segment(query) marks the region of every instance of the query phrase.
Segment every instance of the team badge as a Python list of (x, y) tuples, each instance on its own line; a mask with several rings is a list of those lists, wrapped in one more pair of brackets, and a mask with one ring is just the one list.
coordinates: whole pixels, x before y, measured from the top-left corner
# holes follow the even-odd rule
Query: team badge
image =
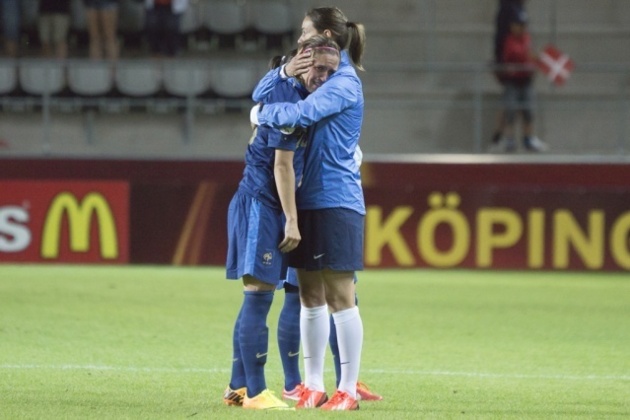
[(271, 251), (267, 251), (269, 252), (265, 252), (262, 257), (262, 261), (263, 265), (270, 265), (272, 264), (273, 256), (273, 252)]

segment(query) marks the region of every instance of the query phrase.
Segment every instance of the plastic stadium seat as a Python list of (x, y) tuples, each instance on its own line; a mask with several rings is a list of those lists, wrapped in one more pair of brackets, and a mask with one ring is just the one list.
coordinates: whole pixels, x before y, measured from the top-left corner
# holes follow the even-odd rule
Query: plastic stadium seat
[(258, 60), (252, 59), (229, 59), (229, 60), (214, 61), (212, 68), (212, 89), (220, 96), (226, 98), (243, 98), (251, 95), (254, 88), (264, 73), (265, 65)]
[(26, 60), (22, 60), (19, 65), (19, 79), (22, 89), (26, 92), (33, 95), (56, 94), (63, 90), (65, 86), (65, 80), (64, 67), (62, 62), (55, 60), (30, 59)]
[(252, 0), (252, 23), (253, 27), (258, 33), (263, 42), (265, 47), (271, 47), (271, 40), (274, 39), (280, 41), (277, 46), (287, 50), (290, 44), (294, 29), (301, 22), (294, 22), (294, 20), (291, 3), (285, 0)]
[(15, 60), (5, 59), (0, 60), (0, 95), (4, 95), (12, 93), (17, 87), (18, 78), (17, 77), (17, 64)]
[(203, 18), (204, 9), (203, 11), (204, 2), (191, 2), (188, 7), (182, 15), (180, 21), (180, 30), (182, 34), (190, 34), (195, 32), (199, 30), (204, 24)]
[(84, 96), (93, 96), (104, 95), (110, 92), (113, 86), (113, 79), (112, 64), (106, 61), (99, 61), (77, 60), (69, 63), (68, 70), (68, 86), (73, 93)]
[(115, 80), (116, 86), (122, 94), (135, 97), (150, 96), (155, 94), (160, 90), (162, 79), (161, 70), (160, 66), (156, 62), (147, 60), (137, 60), (129, 61), (121, 60), (117, 62), (115, 73)]
[(214, 0), (206, 3), (204, 17), (205, 26), (216, 40), (216, 36), (230, 36), (234, 37), (236, 47), (239, 47), (242, 42), (242, 36), (249, 27), (249, 22), (246, 9), (241, 3), (235, 0)]
[(285, 0), (252, 0), (252, 26), (258, 31), (264, 34), (278, 34), (291, 33), (299, 22), (294, 22), (291, 4)]
[(209, 90), (212, 81), (211, 76), (212, 71), (209, 61), (185, 61), (179, 60), (164, 64), (164, 87), (167, 93), (178, 96), (197, 96), (202, 94)]

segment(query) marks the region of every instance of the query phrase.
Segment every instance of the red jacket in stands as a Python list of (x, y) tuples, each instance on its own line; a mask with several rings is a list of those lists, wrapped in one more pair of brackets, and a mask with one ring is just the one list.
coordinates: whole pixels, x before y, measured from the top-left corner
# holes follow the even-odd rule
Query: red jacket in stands
[[(505, 40), (503, 51), (503, 63), (506, 67), (503, 75), (506, 80), (525, 83), (531, 81), (535, 70), (535, 60), (532, 52), (531, 37), (529, 33), (526, 32), (520, 35), (509, 34)], [(510, 65), (516, 65), (512, 69)]]

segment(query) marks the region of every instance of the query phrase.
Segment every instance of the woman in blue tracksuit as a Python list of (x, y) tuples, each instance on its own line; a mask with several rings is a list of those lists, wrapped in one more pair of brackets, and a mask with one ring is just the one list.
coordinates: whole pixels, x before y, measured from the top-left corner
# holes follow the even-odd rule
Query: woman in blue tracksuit
[[(295, 191), (303, 172), (305, 145), (308, 140), (306, 130), (299, 130), (287, 135), (271, 127), (257, 127), (247, 149), (243, 177), (228, 209), (228, 251), (225, 276), (229, 279), (242, 279), (244, 287), (244, 299), (235, 324), (233, 338), (233, 359), (231, 379), (224, 395), (224, 403), (251, 409), (288, 409), (288, 406), (267, 389), (264, 373), (268, 346), (268, 331), (266, 320), (278, 282), (286, 276), (287, 262), (286, 254), (297, 246), (301, 238), (297, 222), (297, 211), (295, 201)], [(277, 84), (265, 100), (268, 104), (281, 101), (296, 102), (319, 87), (338, 67), (340, 60), (339, 49), (333, 41), (325, 37), (313, 37), (303, 44), (302, 49), (311, 49), (314, 64), (310, 70), (302, 75), (299, 80), (293, 79)]]
[[(276, 128), (291, 127), (312, 127), (302, 182), (296, 193), (299, 226), (303, 241), (289, 257), (289, 265), (298, 269), (301, 308), (300, 321), (305, 373), (305, 387), (295, 408), (312, 408), (321, 406), (325, 410), (358, 410), (357, 386), (363, 338), (363, 326), (355, 301), (354, 275), (356, 270), (363, 270), (363, 244), (365, 207), (359, 165), (355, 154), (358, 149), (364, 106), (362, 84), (356, 73), (355, 66), (360, 69), (365, 42), (363, 25), (348, 21), (338, 8), (324, 7), (310, 10), (302, 22), (302, 40), (316, 34), (322, 34), (335, 40), (343, 48), (340, 67), (320, 89), (297, 103), (276, 103), (264, 106), (252, 113), (252, 119), (261, 125), (268, 125)], [(336, 328), (340, 354), (341, 376), (337, 391), (329, 401), (325, 391), (323, 377), (324, 358), (330, 331), (328, 308), (332, 313)], [(287, 76), (295, 76), (284, 67), (268, 74), (255, 91), (253, 99), (257, 101), (264, 97), (268, 88)]]

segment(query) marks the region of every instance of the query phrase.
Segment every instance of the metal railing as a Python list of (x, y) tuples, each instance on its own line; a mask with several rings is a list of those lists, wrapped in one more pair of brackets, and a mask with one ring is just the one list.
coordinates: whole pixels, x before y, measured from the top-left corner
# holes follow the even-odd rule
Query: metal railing
[[(145, 63), (158, 71), (154, 92), (144, 95), (132, 95), (117, 87), (115, 78), (108, 82), (87, 76), (88, 84), (103, 83), (103, 91), (87, 95), (72, 91), (67, 70), (87, 62), (75, 59), (64, 63), (36, 60), (23, 60), (16, 63), (15, 86), (11, 89), (10, 76), (0, 77), (4, 91), (1, 97), (0, 138), (6, 138), (6, 130), (11, 124), (11, 119), (20, 116), (32, 122), (22, 131), (32, 137), (32, 125), (39, 125), (41, 138), (40, 147), (19, 151), (26, 154), (55, 154), (54, 123), (61, 116), (75, 116), (75, 123), (83, 127), (82, 134), (68, 140), (96, 146), (94, 127), (96, 117), (106, 121), (109, 116), (123, 117), (134, 114), (133, 124), (149, 127), (161, 116), (170, 115), (179, 119), (181, 147), (200, 141), (212, 141), (212, 132), (208, 133), (201, 139), (195, 133), (200, 120), (208, 116), (219, 116), (209, 130), (221, 130), (222, 115), (236, 110), (241, 126), (236, 136), (247, 137), (249, 132), (246, 112), (252, 104), (248, 93), (264, 71), (265, 62), (252, 62), (252, 71), (248, 80), (250, 87), (236, 97), (227, 97), (217, 94), (210, 77), (206, 83), (197, 81), (200, 76), (193, 63), (205, 65), (204, 61), (179, 61), (177, 69), (181, 85), (176, 93), (166, 88), (163, 64)], [(365, 76), (366, 118), (362, 139), (366, 151), (375, 150), (379, 153), (484, 153), (494, 125), (494, 117), (501, 107), (501, 89), (492, 76), (492, 69), (484, 63), (457, 64), (451, 63), (415, 65), (407, 63), (389, 63), (385, 65), (373, 65)], [(553, 138), (553, 152), (567, 154), (592, 154), (627, 155), (630, 150), (630, 66), (591, 65), (580, 67), (566, 86), (557, 88), (538, 77), (536, 84), (537, 131), (544, 137)], [(378, 148), (384, 134), (378, 131), (392, 124), (400, 143), (391, 142), (389, 149)], [(418, 139), (432, 146), (415, 142), (419, 128), (433, 134), (434, 139)], [(102, 153), (97, 146), (85, 149), (85, 153), (97, 155)], [(24, 68), (37, 69), (30, 81)], [(240, 144), (233, 152), (234, 157), (242, 155)], [(0, 150), (1, 154), (12, 154), (12, 149)], [(218, 83), (225, 83), (225, 78), (219, 78)], [(143, 153), (136, 148), (132, 153)], [(118, 70), (113, 66), (112, 75)]]

